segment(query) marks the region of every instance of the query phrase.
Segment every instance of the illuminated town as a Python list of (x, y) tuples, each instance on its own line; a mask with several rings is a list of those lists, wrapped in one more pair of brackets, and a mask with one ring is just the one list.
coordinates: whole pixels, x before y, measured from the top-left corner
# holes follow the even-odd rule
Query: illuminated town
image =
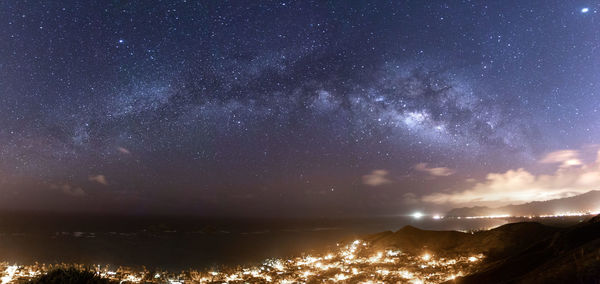
[[(269, 259), (256, 266), (221, 267), (217, 269), (199, 270), (188, 270), (179, 272), (151, 269), (143, 267), (117, 267), (109, 265), (96, 265), (67, 263), (26, 265), (6, 262), (0, 262), (0, 284), (24, 283), (54, 270), (71, 268), (90, 271), (103, 278), (122, 283), (292, 283), (340, 282), (347, 283), (441, 283), (475, 272), (485, 256), (481, 253), (463, 255), (423, 250), (420, 254), (401, 250), (395, 247), (383, 248), (373, 246), (369, 241), (355, 240), (345, 243), (339, 243), (327, 253), (309, 255), (305, 254), (297, 257)], [(429, 215), (419, 212), (412, 214), (413, 219), (428, 217), (437, 220), (452, 218), (476, 219), (483, 218), (553, 218), (594, 215), (600, 212), (583, 211), (579, 212), (561, 212), (545, 215), (516, 216), (505, 214), (478, 216), (452, 217)]]
[[(356, 240), (347, 243), (338, 243), (334, 249), (327, 253), (277, 259), (269, 259), (256, 266), (221, 267), (217, 269), (203, 270), (189, 270), (178, 272), (162, 270), (151, 270), (144, 267), (118, 267), (107, 265), (93, 265), (64, 263), (56, 264), (40, 264), (26, 265), (4, 262), (0, 262), (0, 284), (23, 283), (60, 268), (65, 269), (72, 268), (91, 271), (100, 277), (121, 283), (302, 283), (327, 282), (356, 283), (440, 283), (473, 273), (484, 258), (482, 253), (471, 255), (450, 255), (439, 252), (423, 250), (419, 255), (394, 248), (374, 248), (368, 241)], [(585, 216), (599, 213), (598, 212), (564, 212), (548, 215), (514, 216), (506, 214), (461, 217), (467, 219), (492, 218), (543, 218)], [(428, 216), (433, 219), (460, 218), (435, 215), (428, 215), (419, 212), (412, 215), (416, 219)]]
[[(431, 218), (435, 220), (438, 220), (446, 218), (467, 219), (491, 219), (514, 218), (525, 218), (529, 219), (538, 218), (549, 218), (572, 217), (577, 217), (594, 216), (600, 214), (600, 210), (595, 210), (591, 211), (577, 211), (557, 212), (553, 214), (529, 215), (522, 215), (500, 214), (489, 215), (473, 216), (465, 216), (451, 217), (447, 217), (440, 215), (433, 215)], [(416, 219), (420, 218), (424, 215), (420, 213), (417, 218), (416, 216), (417, 212), (411, 216)]]
[(433, 252), (424, 252), (420, 255), (411, 255), (396, 249), (379, 250), (372, 248), (366, 241), (356, 240), (347, 244), (338, 244), (334, 251), (323, 255), (308, 255), (286, 259), (270, 259), (255, 267), (241, 267), (202, 271), (186, 271), (177, 273), (120, 267), (112, 270), (107, 266), (87, 266), (78, 264), (34, 265), (12, 265), (8, 263), (0, 263), (0, 279), (2, 284), (25, 282), (57, 268), (67, 268), (88, 269), (105, 278), (122, 283), (260, 283), (270, 282), (277, 283), (339, 282), (344, 283), (438, 283), (471, 273), (485, 256), (481, 254), (447, 257), (438, 256)]

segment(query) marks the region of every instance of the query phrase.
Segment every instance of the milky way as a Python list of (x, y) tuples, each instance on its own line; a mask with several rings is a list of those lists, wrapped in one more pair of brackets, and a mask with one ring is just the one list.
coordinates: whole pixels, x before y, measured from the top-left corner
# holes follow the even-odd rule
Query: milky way
[(596, 143), (599, 131), (598, 88), (600, 33), (596, 24), (599, 7), (562, 1), (541, 2), (419, 1), (356, 3), (218, 1), (214, 4), (198, 1), (176, 1), (135, 3), (60, 1), (42, 4), (6, 0), (0, 4), (0, 125), (0, 193), (7, 196), (0, 204), (6, 208), (97, 210), (137, 212), (188, 212), (204, 214), (262, 215), (267, 214), (402, 214), (423, 206), (420, 197), (435, 192), (466, 189), (471, 181), (483, 178), (488, 173), (523, 167), (539, 167), (538, 159), (549, 152), (564, 149), (578, 149)]

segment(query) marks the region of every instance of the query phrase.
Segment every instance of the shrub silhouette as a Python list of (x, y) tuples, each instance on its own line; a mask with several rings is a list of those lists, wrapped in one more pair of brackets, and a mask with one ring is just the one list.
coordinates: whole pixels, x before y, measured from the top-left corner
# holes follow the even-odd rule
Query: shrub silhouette
[(35, 284), (43, 284), (41, 283), (56, 284), (62, 283), (69, 284), (110, 284), (114, 283), (107, 279), (103, 278), (99, 276), (94, 272), (89, 270), (81, 270), (74, 268), (69, 268), (67, 269), (61, 268), (53, 270), (29, 282)]

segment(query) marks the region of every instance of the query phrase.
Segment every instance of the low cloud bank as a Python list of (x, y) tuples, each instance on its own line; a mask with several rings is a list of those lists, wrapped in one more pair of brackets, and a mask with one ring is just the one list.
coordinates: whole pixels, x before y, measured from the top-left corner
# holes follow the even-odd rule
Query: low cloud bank
[(468, 189), (430, 194), (422, 197), (422, 201), (437, 204), (446, 204), (466, 206), (480, 205), (497, 206), (535, 201), (541, 201), (572, 196), (600, 188), (600, 151), (597, 152), (596, 160), (587, 164), (580, 159), (581, 152), (574, 150), (562, 150), (547, 154), (539, 162), (545, 164), (557, 164), (557, 169), (553, 173), (536, 175), (525, 169), (521, 168), (501, 173), (489, 173), (484, 181), (477, 183)]

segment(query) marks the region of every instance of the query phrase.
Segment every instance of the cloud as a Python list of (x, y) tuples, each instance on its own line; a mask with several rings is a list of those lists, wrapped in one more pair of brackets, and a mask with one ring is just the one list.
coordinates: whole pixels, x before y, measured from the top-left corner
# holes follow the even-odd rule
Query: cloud
[(392, 183), (392, 180), (391, 180), (387, 177), (389, 173), (387, 170), (380, 169), (378, 170), (374, 170), (369, 174), (363, 176), (362, 178), (363, 184), (371, 186), (378, 186)]
[(93, 176), (89, 176), (89, 181), (91, 181), (99, 183), (103, 185), (108, 185), (108, 182), (105, 176), (103, 175), (97, 175)]
[(416, 194), (409, 192), (410, 193), (405, 193), (402, 197), (402, 199), (403, 203), (413, 205), (413, 204), (417, 204), (419, 203), (419, 199), (418, 199)]
[(61, 185), (51, 185), (50, 187), (53, 189), (59, 189), (65, 194), (71, 196), (78, 197), (82, 197), (86, 195), (85, 191), (80, 187), (74, 187), (68, 184), (65, 184)]
[(542, 174), (536, 175), (522, 168), (507, 171), (503, 173), (490, 173), (483, 182), (477, 183), (468, 189), (460, 191), (430, 194), (423, 197), (422, 201), (440, 204), (485, 205), (495, 206), (553, 199), (576, 195), (600, 188), (600, 150), (595, 161), (585, 165), (578, 159), (579, 151), (558, 151), (550, 153), (541, 159), (541, 163), (561, 163), (553, 174)]
[(575, 166), (579, 166), (583, 164), (579, 158), (579, 152), (574, 150), (561, 150), (559, 151), (551, 152), (544, 157), (540, 162), (541, 163), (551, 164), (555, 164), (559, 163), (561, 168), (565, 168)]
[(127, 149), (123, 147), (118, 147), (117, 149), (120, 153), (129, 155), (130, 154), (132, 153)]
[(433, 176), (449, 176), (455, 173), (456, 172), (452, 169), (445, 167), (435, 167), (431, 168), (427, 167), (428, 163), (420, 163), (414, 166), (414, 168), (418, 171), (425, 172)]

